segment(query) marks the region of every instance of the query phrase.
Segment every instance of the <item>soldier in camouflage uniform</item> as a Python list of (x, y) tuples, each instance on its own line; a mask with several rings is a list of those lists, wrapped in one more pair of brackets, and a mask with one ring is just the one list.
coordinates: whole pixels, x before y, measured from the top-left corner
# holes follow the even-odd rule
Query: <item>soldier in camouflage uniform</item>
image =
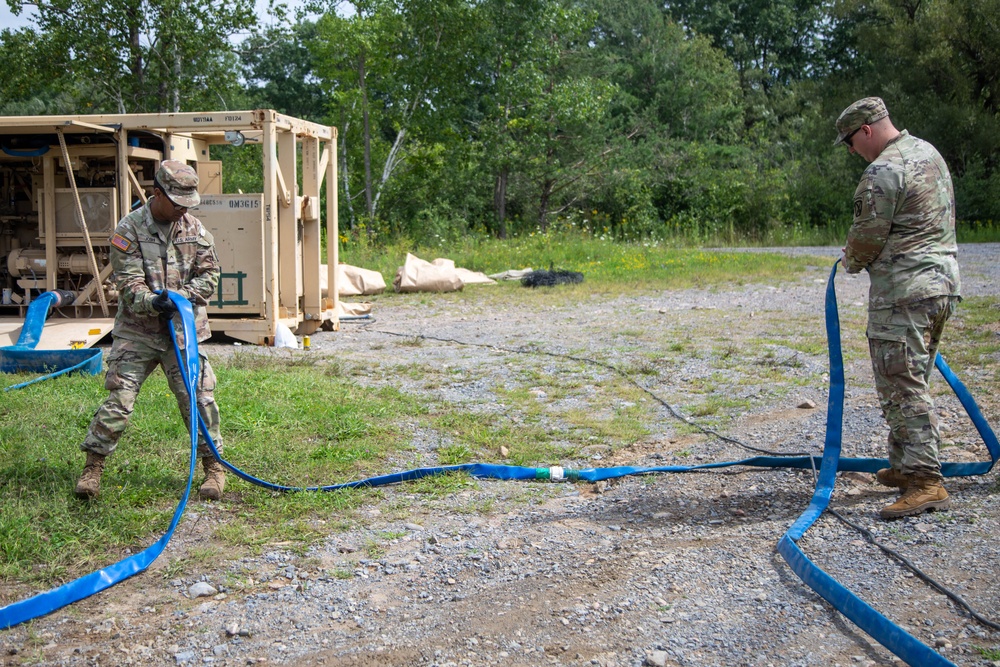
[(944, 327), (960, 300), (960, 283), (955, 226), (955, 199), (949, 171), (941, 155), (931, 144), (894, 128), (882, 99), (869, 96), (847, 107), (836, 121), (838, 136), (834, 145), (841, 143), (870, 162), (854, 194), (853, 221), (841, 261), (850, 274), (868, 270), (870, 281), (867, 333), (877, 392), (890, 430), (888, 440), (889, 468), (878, 471), (877, 478), (881, 484), (903, 490), (903, 496), (879, 512), (885, 520), (947, 508), (951, 502), (943, 485), (938, 454), (940, 439), (938, 423), (928, 384)]
[[(183, 295), (194, 307), (199, 342), (211, 336), (205, 307), (217, 289), (220, 267), (212, 236), (197, 219), (186, 211), (199, 203), (198, 176), (191, 167), (179, 161), (169, 160), (163, 162), (155, 175), (153, 196), (140, 208), (125, 216), (118, 224), (111, 239), (110, 256), (119, 295), (119, 299), (105, 385), (111, 394), (95, 414), (81, 448), (87, 455), (86, 467), (74, 491), (80, 499), (96, 498), (105, 460), (115, 449), (131, 415), (140, 387), (157, 366), (162, 367), (186, 423), (189, 423), (189, 399), (173, 347), (169, 327), (174, 326), (179, 344), (183, 345), (183, 330), (174, 317), (177, 308), (167, 296), (167, 290)], [(206, 356), (200, 355), (200, 374), (196, 395), (199, 411), (217, 448), (222, 451), (219, 411), (214, 398), (215, 376)], [(198, 493), (205, 499), (220, 499), (225, 485), (224, 471), (199, 432), (198, 455), (202, 460), (206, 478)]]

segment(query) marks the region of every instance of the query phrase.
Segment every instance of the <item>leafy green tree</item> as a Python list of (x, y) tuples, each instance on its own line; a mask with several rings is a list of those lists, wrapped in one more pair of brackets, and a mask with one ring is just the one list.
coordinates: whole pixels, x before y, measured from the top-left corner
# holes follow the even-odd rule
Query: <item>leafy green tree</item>
[(486, 206), (477, 177), (482, 161), (482, 147), (472, 139), (474, 134), (467, 110), (476, 104), (478, 92), (474, 85), (478, 35), (483, 31), (482, 18), (469, 0), (407, 0), (399, 5), (404, 24), (392, 71), (403, 91), (393, 95), (391, 136), (393, 140), (384, 174), (390, 174), (382, 193), (386, 221), (392, 230), (418, 237), (443, 239), (466, 231), (478, 223)]
[(472, 74), (480, 101), (474, 115), (475, 137), (483, 146), (484, 166), (492, 176), (496, 235), (502, 239), (508, 236), (509, 205), (514, 204), (516, 212), (529, 216), (539, 228), (546, 229), (550, 213), (567, 208), (582, 197), (587, 180), (598, 168), (607, 150), (604, 119), (615, 93), (613, 84), (593, 76), (577, 63), (588, 48), (586, 41), (593, 17), (578, 8), (543, 0), (486, 0), (477, 6), (483, 27), (478, 44), (478, 69)]
[(1000, 0), (930, 0), (922, 2), (901, 2), (889, 0), (842, 0), (835, 6), (836, 18), (851, 28), (849, 42), (858, 55), (859, 66), (837, 72), (832, 89), (839, 94), (829, 102), (832, 117), (855, 98), (865, 95), (880, 95), (885, 99), (897, 127), (906, 128), (937, 146), (954, 174), (959, 217), (974, 220), (1000, 219), (1000, 57)]
[(591, 5), (599, 15), (592, 39), (595, 49), (594, 68), (602, 78), (616, 82), (619, 93), (615, 102), (614, 114), (629, 129), (639, 129), (638, 137), (658, 135), (676, 139), (730, 143), (737, 140), (742, 126), (742, 98), (735, 68), (722, 51), (713, 47), (707, 38), (697, 35), (687, 37), (682, 28), (665, 13), (656, 0), (639, 0), (623, 3), (612, 0), (594, 0)]
[(59, 78), (59, 72), (50, 70), (47, 54), (47, 36), (28, 28), (22, 28), (17, 30), (5, 29), (0, 33), (0, 62), (5, 63), (4, 77), (0, 77), (0, 115), (36, 115), (60, 113), (71, 113), (76, 111), (77, 99), (71, 92), (67, 95), (67, 89), (73, 89), (72, 82)]
[(711, 39), (713, 45), (725, 52), (735, 66), (747, 106), (746, 121), (748, 126), (770, 118), (775, 112), (776, 99), (789, 91), (789, 84), (806, 77), (824, 65), (823, 45), (827, 23), (823, 0), (667, 0), (665, 6), (670, 15), (693, 34), (701, 34)]
[[(453, 108), (461, 97), (470, 54), (468, 43), (474, 33), (470, 7), (464, 0), (406, 0), (356, 0), (345, 14), (328, 13), (319, 20), (314, 48), (316, 72), (331, 101), (332, 121), (340, 127), (342, 172), (348, 221), (365, 220), (371, 230), (379, 218), (388, 218), (380, 211), (383, 195), (401, 191), (392, 184), (403, 176), (411, 160), (425, 151), (455, 128)], [(364, 195), (364, 211), (359, 215), (354, 212), (353, 198)]]
[[(377, 201), (376, 186), (372, 178), (372, 143), (377, 140), (373, 135), (372, 106), (377, 103), (378, 90), (372, 94), (372, 83), (392, 84), (392, 78), (381, 76), (387, 69), (392, 45), (399, 21), (399, 16), (391, 0), (357, 0), (350, 3), (352, 12), (346, 17), (330, 12), (321, 18), (317, 27), (318, 36), (316, 57), (318, 73), (333, 101), (339, 123), (344, 156), (341, 172), (345, 180), (346, 200), (352, 223), (354, 218), (350, 186), (352, 169), (346, 153), (349, 140), (358, 134), (363, 148), (363, 170), (362, 191), (364, 195), (364, 215), (369, 221), (374, 218)], [(360, 122), (360, 132), (353, 131), (355, 118)]]
[(288, 26), (281, 24), (252, 35), (242, 42), (239, 49), (249, 106), (255, 108), (272, 108), (289, 115), (321, 123), (328, 113), (327, 100), (320, 81), (316, 75), (313, 52), (309, 45), (317, 39), (317, 27), (315, 21), (303, 20)]
[[(737, 146), (743, 127), (743, 98), (735, 67), (725, 54), (700, 35), (688, 35), (655, 0), (621, 3), (610, 0), (592, 0), (589, 6), (597, 12), (597, 22), (589, 41), (593, 46), (592, 69), (600, 78), (617, 82), (610, 135), (618, 138), (591, 198), (591, 216), (622, 238), (634, 238), (677, 231), (664, 223), (702, 224), (704, 218), (724, 209), (728, 213), (746, 209), (747, 190), (755, 181), (753, 160)], [(734, 175), (734, 159), (746, 173)], [(728, 187), (721, 189), (713, 187), (721, 181)], [(737, 182), (746, 184), (743, 189), (733, 187)], [(732, 201), (722, 204), (727, 193)]]
[[(59, 81), (61, 86), (96, 92), (94, 99), (87, 100), (93, 112), (158, 112), (217, 108), (237, 86), (237, 70), (230, 37), (257, 24), (252, 0), (236, 0), (222, 4), (206, 0), (70, 0), (30, 3), (19, 0), (7, 0), (13, 11), (19, 12), (24, 5), (32, 4), (38, 9), (34, 27), (2, 33), (4, 48), (15, 48), (34, 33), (41, 36), (28, 63), (13, 62), (17, 78), (32, 77)], [(41, 69), (25, 70), (26, 63)]]
[(952, 2), (951, 6), (954, 10), (945, 27), (950, 42), (954, 48), (962, 70), (970, 80), (970, 99), (980, 100), (984, 111), (995, 116), (1000, 113), (1000, 0), (967, 0), (963, 2)]

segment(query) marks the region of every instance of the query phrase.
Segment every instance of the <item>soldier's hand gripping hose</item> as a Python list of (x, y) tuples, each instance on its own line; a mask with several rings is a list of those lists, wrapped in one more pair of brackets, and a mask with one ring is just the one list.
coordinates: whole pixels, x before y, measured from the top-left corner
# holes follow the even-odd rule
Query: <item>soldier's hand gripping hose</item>
[(169, 319), (177, 312), (177, 307), (171, 299), (170, 301), (168, 290), (164, 289), (155, 297), (151, 304), (154, 309), (159, 313), (162, 318)]

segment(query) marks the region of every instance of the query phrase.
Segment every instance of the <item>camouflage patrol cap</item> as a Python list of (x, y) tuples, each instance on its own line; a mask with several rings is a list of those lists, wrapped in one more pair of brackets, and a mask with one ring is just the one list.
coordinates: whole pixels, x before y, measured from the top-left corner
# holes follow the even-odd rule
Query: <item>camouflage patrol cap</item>
[(835, 141), (834, 146), (844, 142), (845, 138), (863, 125), (870, 125), (889, 116), (888, 112), (882, 99), (878, 97), (866, 97), (851, 104), (839, 116), (835, 124), (839, 134)]
[(199, 179), (197, 174), (193, 168), (182, 162), (175, 160), (166, 160), (161, 163), (155, 177), (155, 183), (161, 188), (168, 199), (178, 206), (191, 208), (197, 206), (200, 202), (198, 187)]

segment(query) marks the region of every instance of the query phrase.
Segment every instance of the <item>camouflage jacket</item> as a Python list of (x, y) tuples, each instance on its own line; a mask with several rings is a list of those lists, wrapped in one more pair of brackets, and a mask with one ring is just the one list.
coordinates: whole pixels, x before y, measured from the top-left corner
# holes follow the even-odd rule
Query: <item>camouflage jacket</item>
[[(148, 204), (130, 213), (120, 220), (111, 239), (110, 257), (119, 294), (119, 304), (113, 334), (125, 339), (138, 340), (163, 350), (172, 346), (167, 323), (151, 305), (157, 291), (166, 288), (187, 298), (194, 308), (198, 340), (203, 341), (210, 336), (206, 307), (217, 289), (220, 267), (212, 236), (197, 218), (187, 213), (172, 227), (169, 242), (162, 234), (154, 221)], [(178, 342), (182, 343), (183, 335), (174, 317)], [(162, 256), (166, 254), (166, 276)]]
[(854, 195), (853, 223), (849, 231), (845, 252), (845, 264), (850, 274), (866, 269), (870, 275), (869, 310), (876, 310), (939, 296), (960, 296), (960, 283), (955, 226), (955, 199), (950, 173), (942, 157), (930, 143), (910, 135), (904, 130), (886, 145), (883, 151), (866, 169)]

